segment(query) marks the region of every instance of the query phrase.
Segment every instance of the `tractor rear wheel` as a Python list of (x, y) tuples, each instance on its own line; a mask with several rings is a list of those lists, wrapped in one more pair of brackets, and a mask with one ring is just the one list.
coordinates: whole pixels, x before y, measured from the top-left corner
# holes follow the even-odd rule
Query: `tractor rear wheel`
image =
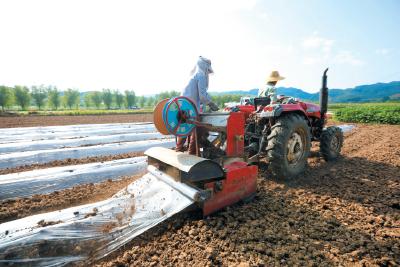
[(304, 169), (307, 163), (311, 145), (311, 138), (310, 129), (306, 120), (302, 117), (296, 114), (291, 114), (277, 119), (275, 125), (271, 128), (271, 133), (268, 137), (268, 147), (266, 148), (267, 156), (269, 163), (269, 168), (277, 178), (291, 180), (295, 179)]
[(340, 153), (341, 149), (343, 145), (343, 133), (340, 127), (332, 126), (323, 130), (322, 132), (320, 144), (320, 150), (324, 159), (327, 161), (333, 160), (337, 158)]

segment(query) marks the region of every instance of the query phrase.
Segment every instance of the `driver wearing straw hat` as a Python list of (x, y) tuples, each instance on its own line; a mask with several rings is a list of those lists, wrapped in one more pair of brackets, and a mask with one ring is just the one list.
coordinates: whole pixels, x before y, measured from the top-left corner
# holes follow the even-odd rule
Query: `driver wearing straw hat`
[(272, 71), (269, 76), (265, 81), (266, 82), (267, 82), (264, 86), (259, 89), (258, 97), (270, 97), (271, 103), (276, 102), (277, 100), (277, 90), (275, 86), (276, 85), (278, 81), (283, 80), (286, 78), (281, 76), (280, 76), (278, 71)]

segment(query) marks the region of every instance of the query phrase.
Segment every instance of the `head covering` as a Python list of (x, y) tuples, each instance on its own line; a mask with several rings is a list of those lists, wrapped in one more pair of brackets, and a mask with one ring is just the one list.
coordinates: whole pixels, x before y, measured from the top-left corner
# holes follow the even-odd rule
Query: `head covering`
[(271, 71), (270, 75), (269, 76), (265, 81), (267, 82), (271, 82), (283, 80), (286, 78), (281, 76), (280, 76), (278, 71)]
[(205, 75), (207, 79), (207, 89), (208, 91), (209, 77), (209, 71), (210, 69), (210, 74), (214, 74), (214, 72), (211, 66), (211, 60), (208, 59), (204, 57), (200, 56), (195, 66), (192, 70), (190, 74), (193, 75), (194, 75), (197, 73), (201, 73)]

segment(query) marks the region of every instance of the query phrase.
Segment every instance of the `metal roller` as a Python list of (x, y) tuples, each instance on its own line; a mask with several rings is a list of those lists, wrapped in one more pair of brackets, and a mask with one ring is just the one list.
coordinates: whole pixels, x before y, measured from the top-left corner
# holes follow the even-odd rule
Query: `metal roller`
[(156, 168), (153, 166), (149, 165), (148, 167), (148, 171), (152, 174), (166, 183), (195, 201), (205, 200), (205, 198), (201, 196), (201, 192), (187, 185), (175, 180), (169, 175), (165, 173), (160, 171)]

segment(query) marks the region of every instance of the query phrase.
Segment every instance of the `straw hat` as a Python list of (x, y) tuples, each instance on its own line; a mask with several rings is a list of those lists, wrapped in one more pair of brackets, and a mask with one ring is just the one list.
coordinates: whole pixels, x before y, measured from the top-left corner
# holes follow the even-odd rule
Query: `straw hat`
[(286, 78), (281, 76), (280, 76), (278, 71), (271, 71), (270, 75), (269, 76), (265, 81), (267, 82), (271, 82), (283, 80)]

